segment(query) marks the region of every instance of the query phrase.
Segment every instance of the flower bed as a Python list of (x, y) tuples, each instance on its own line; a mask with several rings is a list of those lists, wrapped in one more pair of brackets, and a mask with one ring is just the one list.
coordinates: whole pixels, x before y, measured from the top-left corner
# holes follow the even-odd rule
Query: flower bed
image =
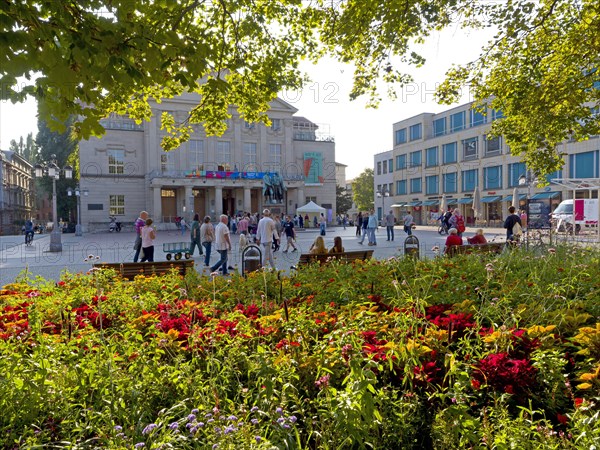
[(82, 275), (64, 274), (60, 283), (20, 279), (0, 291), (0, 441), (1, 448), (27, 448), (38, 446), (93, 448), (321, 449), (362, 448), (388, 449), (455, 448), (587, 448), (600, 445), (599, 409), (600, 373), (600, 255), (595, 251), (558, 249), (541, 258), (517, 251), (481, 262), (481, 256), (415, 261), (411, 259), (307, 266), (288, 279), (273, 272), (253, 273), (247, 278), (203, 278), (197, 275), (139, 278), (123, 283), (109, 270)]

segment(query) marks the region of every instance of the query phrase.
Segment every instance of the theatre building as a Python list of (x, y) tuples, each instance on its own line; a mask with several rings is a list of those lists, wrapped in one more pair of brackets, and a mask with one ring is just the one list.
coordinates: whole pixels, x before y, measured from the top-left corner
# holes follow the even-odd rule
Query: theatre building
[(110, 215), (114, 216), (125, 225), (134, 222), (141, 210), (146, 210), (157, 223), (173, 223), (176, 217), (183, 217), (189, 221), (196, 212), (202, 217), (208, 215), (214, 219), (221, 214), (254, 213), (268, 207), (275, 213), (294, 214), (297, 208), (312, 200), (328, 210), (329, 217), (335, 213), (336, 191), (335, 143), (332, 136), (328, 135), (323, 125), (318, 125), (303, 117), (296, 116), (297, 109), (280, 99), (274, 100), (268, 113), (272, 125), (245, 123), (232, 107), (227, 131), (221, 136), (207, 136), (200, 125), (194, 127), (190, 140), (177, 149), (169, 152), (162, 151), (161, 142), (164, 132), (160, 128), (160, 117), (163, 112), (172, 113), (177, 123), (185, 121), (189, 111), (200, 101), (196, 94), (187, 94), (152, 106), (154, 114), (151, 121), (138, 124), (126, 117), (112, 116), (102, 121), (107, 133), (101, 138), (92, 138), (80, 142), (80, 188), (88, 191), (88, 195), (81, 197), (81, 216), (84, 229), (93, 230), (107, 226)]

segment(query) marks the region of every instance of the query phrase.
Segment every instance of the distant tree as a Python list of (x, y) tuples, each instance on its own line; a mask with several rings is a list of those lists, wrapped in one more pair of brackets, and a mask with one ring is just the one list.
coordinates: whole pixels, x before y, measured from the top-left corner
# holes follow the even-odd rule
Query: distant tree
[(366, 168), (359, 176), (354, 179), (352, 184), (353, 198), (354, 202), (359, 210), (364, 211), (369, 210), (373, 208), (374, 188), (374, 172), (372, 168)]
[[(47, 123), (42, 120), (38, 120), (38, 133), (36, 139), (39, 150), (36, 163), (48, 163), (51, 159), (51, 155), (56, 155), (56, 163), (61, 169), (68, 165), (74, 167), (73, 179), (68, 180), (64, 178), (62, 172), (59, 179), (56, 180), (57, 202), (57, 209), (58, 219), (69, 220), (72, 216), (71, 212), (76, 208), (75, 202), (76, 198), (67, 196), (67, 190), (76, 186), (79, 178), (78, 153), (78, 142), (75, 138), (70, 127), (74, 119), (72, 118), (67, 121), (67, 131), (61, 133), (50, 130)], [(48, 177), (43, 177), (36, 180), (36, 196), (51, 199), (52, 193), (52, 180)]]
[(29, 133), (24, 141), (22, 135), (19, 139), (19, 142), (15, 141), (14, 139), (10, 141), (10, 145), (9, 150), (16, 152), (29, 162), (33, 164), (37, 158), (38, 148), (36, 142), (33, 137), (33, 133)]
[(350, 194), (345, 187), (337, 185), (336, 188), (336, 202), (337, 214), (346, 214), (348, 210), (352, 208), (352, 204), (353, 202), (352, 198)]

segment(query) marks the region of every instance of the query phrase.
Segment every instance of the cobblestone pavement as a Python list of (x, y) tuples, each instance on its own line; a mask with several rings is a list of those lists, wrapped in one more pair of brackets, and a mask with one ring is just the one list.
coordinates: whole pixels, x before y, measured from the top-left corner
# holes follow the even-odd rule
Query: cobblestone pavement
[[(89, 271), (92, 262), (85, 262), (89, 255), (99, 256), (102, 262), (131, 262), (134, 254), (133, 248), (134, 234), (130, 232), (114, 233), (90, 233), (82, 236), (62, 234), (63, 251), (59, 253), (49, 253), (50, 235), (35, 235), (33, 245), (28, 247), (24, 245), (24, 236), (0, 236), (0, 286), (13, 282), (18, 275), (26, 271), (33, 276), (39, 275), (47, 279), (58, 280), (62, 271), (68, 270), (73, 273)], [(325, 238), (327, 248), (332, 247), (334, 236), (341, 236), (346, 250), (373, 249), (375, 259), (385, 259), (403, 255), (403, 245), (406, 235), (399, 227), (395, 227), (395, 241), (386, 241), (386, 228), (379, 228), (376, 234), (377, 246), (360, 245), (355, 235), (355, 228), (349, 227), (345, 230), (341, 227), (328, 228)], [(282, 253), (286, 245), (274, 254), (277, 269), (287, 271), (297, 262), (300, 253), (307, 253), (319, 231), (313, 228), (305, 230), (297, 230), (297, 240), (298, 252)], [(414, 233), (420, 241), (420, 257), (434, 257), (432, 248), (436, 246), (442, 247), (446, 237), (438, 235), (435, 227), (419, 226)], [(172, 231), (158, 231), (155, 243), (155, 261), (166, 260), (166, 254), (162, 251), (164, 243), (186, 242), (189, 238), (174, 230)], [(229, 265), (237, 269), (241, 268), (241, 251), (238, 245), (239, 236), (232, 235), (233, 249), (229, 255)], [(486, 235), (489, 239), (504, 240), (504, 229), (486, 229)], [(206, 274), (207, 270), (203, 268), (203, 257), (194, 255), (197, 270)], [(211, 256), (211, 265), (217, 261), (218, 254), (214, 251)], [(474, 229), (470, 227), (464, 237), (473, 235)]]

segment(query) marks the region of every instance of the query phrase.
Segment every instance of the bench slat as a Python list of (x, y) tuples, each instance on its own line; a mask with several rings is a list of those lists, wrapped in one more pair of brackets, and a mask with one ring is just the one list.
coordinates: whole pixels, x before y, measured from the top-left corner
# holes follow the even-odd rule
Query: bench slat
[(345, 262), (349, 262), (355, 260), (366, 260), (371, 258), (374, 250), (361, 250), (359, 251), (352, 251), (340, 253), (314, 254), (301, 254), (298, 263), (299, 265), (306, 264), (317, 261), (321, 263), (326, 262), (329, 260), (336, 260)]
[(452, 256), (460, 254), (481, 253), (494, 253), (498, 254), (502, 252), (505, 247), (505, 243), (497, 242), (491, 243), (470, 245), (452, 246), (448, 249), (447, 255)]
[(162, 275), (166, 274), (173, 268), (177, 269), (182, 276), (185, 276), (186, 272), (194, 268), (194, 260), (189, 260), (183, 261), (178, 261), (141, 262), (107, 263), (97, 263), (93, 264), (93, 268), (108, 268), (116, 270), (123, 278), (130, 280), (134, 278), (138, 275)]

